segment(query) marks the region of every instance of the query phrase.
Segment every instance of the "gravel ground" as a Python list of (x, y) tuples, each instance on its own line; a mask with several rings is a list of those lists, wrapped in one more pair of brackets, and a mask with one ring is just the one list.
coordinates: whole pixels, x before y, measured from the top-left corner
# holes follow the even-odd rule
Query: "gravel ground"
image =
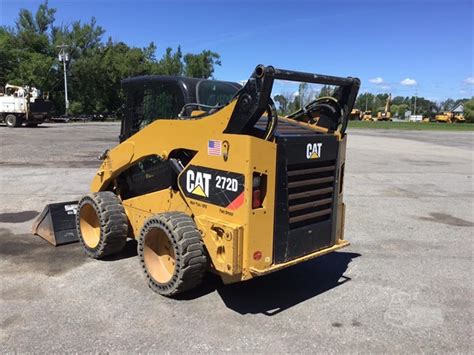
[(99, 164), (95, 157), (116, 143), (120, 125), (103, 123), (45, 125), (39, 128), (0, 129), (0, 315), (0, 352), (154, 352), (299, 352), (303, 353), (354, 352), (398, 353), (419, 352), (473, 352), (473, 229), (474, 223), (473, 148), (474, 134), (470, 132), (423, 132), (350, 130), (346, 169), (345, 198), (347, 205), (346, 238), (353, 243), (349, 248), (279, 272), (243, 283), (224, 286), (215, 277), (209, 276), (198, 290), (180, 300), (172, 300), (156, 295), (147, 287), (139, 267), (134, 243), (129, 243), (125, 251), (117, 257), (102, 261), (88, 259), (77, 244), (54, 248), (41, 239), (30, 234), (31, 224), (46, 203), (75, 199), (85, 192)]

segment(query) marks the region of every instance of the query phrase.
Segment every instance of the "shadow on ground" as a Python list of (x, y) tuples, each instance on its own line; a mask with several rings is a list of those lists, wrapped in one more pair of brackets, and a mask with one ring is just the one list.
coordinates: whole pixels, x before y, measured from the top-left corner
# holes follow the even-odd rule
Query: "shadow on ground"
[(115, 261), (137, 256), (138, 255), (137, 250), (137, 241), (133, 239), (129, 239), (131, 240), (127, 240), (126, 244), (123, 250), (116, 254), (108, 256), (102, 259), (104, 261)]
[(0, 213), (0, 222), (3, 223), (22, 223), (33, 219), (34, 218), (39, 215), (39, 212), (31, 210), (27, 210), (29, 211), (14, 212), (6, 213)]
[(275, 315), (296, 305), (343, 284), (351, 279), (343, 275), (352, 260), (360, 256), (360, 254), (344, 252), (336, 252), (305, 262), (271, 274), (244, 282), (224, 286), (218, 277), (211, 274), (207, 275), (200, 287), (178, 298), (184, 300), (191, 300), (203, 296), (216, 290), (227, 307), (241, 314), (263, 314), (269, 316)]
[[(241, 314), (263, 314), (269, 316), (275, 315), (343, 284), (351, 279), (344, 275), (351, 261), (361, 254), (345, 252), (336, 252), (257, 278), (244, 282), (224, 286), (218, 276), (208, 273), (200, 286), (193, 290), (177, 297), (176, 300), (191, 301), (216, 291), (229, 309)], [(79, 243), (75, 243), (59, 247), (53, 247), (41, 238), (28, 234), (13, 234), (9, 230), (0, 228), (0, 257), (5, 260), (15, 261), (15, 273), (40, 273), (52, 276), (61, 274), (92, 260), (85, 255)], [(116, 255), (105, 258), (104, 261), (115, 261), (137, 256), (137, 242), (129, 239), (123, 251)], [(10, 273), (14, 271), (2, 270)]]
[(424, 217), (426, 216), (418, 217), (419, 221), (420, 220), (437, 223), (445, 224), (449, 226), (470, 227), (474, 226), (474, 223), (460, 218), (455, 217), (451, 215), (443, 213), (438, 213), (434, 212), (429, 214), (430, 217)]
[(25, 130), (36, 130), (40, 128), (42, 129), (47, 128), (49, 128), (49, 126), (45, 126), (41, 124), (35, 127), (30, 126), (26, 126), (14, 127), (15, 128), (9, 127), (5, 124), (0, 124), (0, 128), (10, 129), (14, 129), (16, 130), (20, 129)]
[(29, 274), (43, 274), (49, 276), (55, 276), (60, 275), (91, 261), (84, 253), (79, 243), (70, 244), (58, 247), (53, 246), (43, 239), (37, 236), (28, 233), (24, 234), (14, 234), (9, 230), (4, 228), (0, 228), (0, 260), (8, 262), (0, 269), (0, 276), (5, 273), (22, 275)]

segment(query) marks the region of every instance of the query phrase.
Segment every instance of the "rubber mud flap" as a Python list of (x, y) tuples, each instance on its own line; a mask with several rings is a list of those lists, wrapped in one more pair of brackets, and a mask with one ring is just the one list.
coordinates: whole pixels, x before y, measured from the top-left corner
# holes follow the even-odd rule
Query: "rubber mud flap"
[(32, 228), (32, 233), (41, 237), (50, 243), (56, 246), (77, 242), (79, 241), (77, 234), (75, 222), (75, 218), (77, 211), (77, 205), (78, 201), (72, 201), (68, 202), (56, 203), (46, 205), (44, 209), (34, 222)]

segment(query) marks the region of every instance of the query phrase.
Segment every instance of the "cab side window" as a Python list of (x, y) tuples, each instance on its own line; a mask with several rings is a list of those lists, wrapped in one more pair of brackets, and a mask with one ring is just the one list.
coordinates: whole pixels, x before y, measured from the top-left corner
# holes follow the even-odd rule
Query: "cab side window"
[(176, 83), (152, 83), (135, 88), (129, 95), (129, 99), (128, 103), (130, 108), (129, 114), (131, 115), (131, 135), (142, 129), (157, 119), (170, 119), (177, 118), (179, 113), (184, 105), (184, 96), (181, 90)]

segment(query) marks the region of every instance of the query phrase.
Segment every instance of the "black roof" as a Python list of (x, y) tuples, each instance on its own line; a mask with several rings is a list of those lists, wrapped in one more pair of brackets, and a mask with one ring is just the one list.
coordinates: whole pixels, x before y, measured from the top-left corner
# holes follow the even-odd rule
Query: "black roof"
[(185, 102), (196, 102), (196, 91), (200, 82), (215, 82), (224, 83), (232, 86), (239, 90), (242, 86), (235, 82), (224, 81), (196, 78), (177, 76), (153, 75), (147, 75), (145, 76), (141, 76), (133, 77), (122, 80), (122, 86), (125, 91), (131, 91), (145, 87), (151, 87), (157, 84), (162, 84), (166, 83), (171, 84), (176, 84), (182, 91), (185, 98)]
[(194, 78), (178, 76), (154, 75), (146, 75), (142, 76), (130, 77), (122, 80), (122, 84), (127, 85), (140, 84), (158, 82), (181, 82), (194, 85), (198, 82), (202, 80), (206, 80), (207, 79)]

